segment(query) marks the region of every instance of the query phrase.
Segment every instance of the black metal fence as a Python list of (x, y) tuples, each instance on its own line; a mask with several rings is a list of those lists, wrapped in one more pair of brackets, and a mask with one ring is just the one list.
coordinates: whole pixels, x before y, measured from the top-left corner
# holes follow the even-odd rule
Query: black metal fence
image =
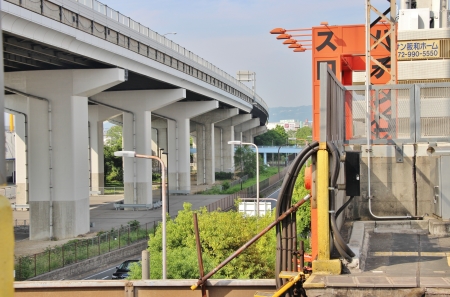
[(144, 225), (129, 225), (114, 229), (108, 232), (99, 232), (97, 236), (92, 238), (72, 240), (63, 245), (46, 249), (44, 252), (28, 256), (16, 257), (15, 262), (15, 280), (19, 281), (28, 279), (47, 272), (97, 256), (125, 247), (142, 240), (148, 240), (148, 234), (155, 231), (159, 221), (155, 221)]

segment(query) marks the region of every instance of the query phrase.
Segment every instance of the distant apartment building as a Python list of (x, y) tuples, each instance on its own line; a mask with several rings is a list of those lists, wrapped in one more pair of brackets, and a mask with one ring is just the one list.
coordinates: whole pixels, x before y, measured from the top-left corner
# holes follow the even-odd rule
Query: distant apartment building
[(267, 129), (273, 129), (277, 126), (282, 126), (285, 130), (286, 131), (296, 131), (296, 130), (305, 126), (312, 127), (312, 122), (308, 121), (308, 119), (304, 120), (306, 121), (288, 120), (281, 120), (280, 122), (276, 122), (268, 123), (267, 125)]

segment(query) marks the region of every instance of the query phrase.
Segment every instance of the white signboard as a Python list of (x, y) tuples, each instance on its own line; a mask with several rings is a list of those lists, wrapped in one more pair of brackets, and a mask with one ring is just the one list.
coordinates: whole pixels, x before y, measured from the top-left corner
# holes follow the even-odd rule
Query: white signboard
[(440, 58), (440, 40), (417, 40), (419, 41), (414, 41), (398, 42), (397, 53), (398, 60), (408, 60), (429, 59), (433, 59)]

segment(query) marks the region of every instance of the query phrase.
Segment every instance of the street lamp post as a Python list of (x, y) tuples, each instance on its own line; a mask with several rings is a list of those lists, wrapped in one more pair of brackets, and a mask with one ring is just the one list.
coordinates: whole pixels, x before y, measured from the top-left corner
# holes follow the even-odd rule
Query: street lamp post
[[(162, 161), (162, 156), (164, 149), (165, 148), (159, 148), (159, 152), (158, 156)], [(161, 185), (161, 188), (160, 195), (162, 201), (162, 192), (163, 190)], [(164, 165), (160, 165), (160, 175), (162, 175), (162, 171), (161, 167)]]
[(241, 141), (228, 141), (228, 144), (239, 145), (251, 145), (255, 147), (256, 151), (256, 183), (257, 187), (256, 200), (257, 198), (256, 207), (256, 214), (258, 218), (259, 216), (259, 154), (257, 145), (256, 145), (253, 143), (245, 143)]
[(166, 213), (166, 206), (167, 202), (165, 184), (165, 169), (164, 165), (162, 161), (159, 157), (146, 155), (137, 154), (133, 151), (117, 151), (113, 154), (118, 157), (127, 157), (136, 158), (153, 159), (159, 161), (162, 169), (161, 176), (163, 190), (162, 193), (162, 276), (165, 280), (167, 276), (166, 271)]
[(166, 155), (167, 169), (166, 174), (167, 172), (167, 188), (166, 186), (167, 192), (167, 196), (166, 194), (167, 200), (167, 214), (168, 212), (170, 217), (169, 206), (170, 193), (169, 186), (169, 159), (168, 157), (169, 153), (167, 152), (163, 152), (162, 154)]

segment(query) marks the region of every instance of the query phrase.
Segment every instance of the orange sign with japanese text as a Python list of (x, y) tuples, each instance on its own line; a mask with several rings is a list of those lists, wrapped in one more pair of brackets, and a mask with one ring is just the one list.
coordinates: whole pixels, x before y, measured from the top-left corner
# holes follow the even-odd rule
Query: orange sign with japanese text
[[(319, 141), (320, 105), (320, 63), (326, 62), (340, 81), (345, 85), (352, 85), (352, 73), (355, 71), (365, 71), (365, 25), (346, 25), (344, 26), (321, 26), (312, 28), (312, 54), (313, 82), (313, 138)], [(388, 38), (379, 44), (371, 51), (371, 55), (388, 69), (390, 69), (390, 41)], [(389, 73), (371, 61), (371, 84), (385, 84), (389, 82), (391, 78)], [(389, 30), (389, 25), (379, 24), (371, 27), (371, 46)]]

